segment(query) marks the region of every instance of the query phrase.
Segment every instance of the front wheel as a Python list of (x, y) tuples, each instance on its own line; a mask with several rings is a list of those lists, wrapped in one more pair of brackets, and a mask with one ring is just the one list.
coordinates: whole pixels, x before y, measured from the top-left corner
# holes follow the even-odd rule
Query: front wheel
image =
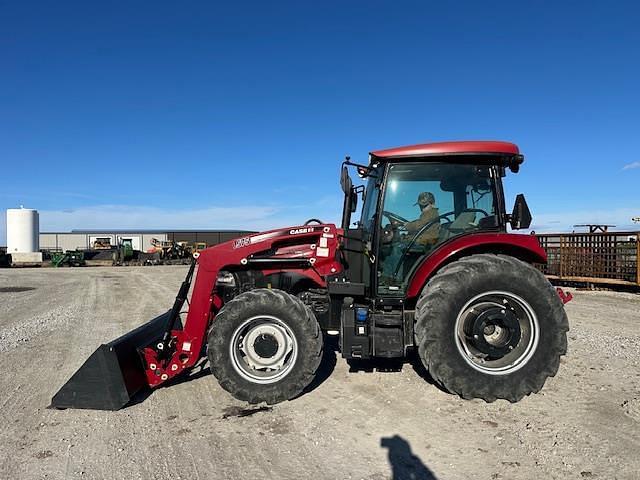
[(208, 335), (208, 355), (212, 372), (222, 387), (235, 397), (253, 404), (263, 402), (274, 404), (296, 397), (311, 383), (320, 364), (323, 340), (317, 320), (311, 311), (297, 298), (281, 290), (269, 289), (256, 289), (242, 294), (225, 304), (214, 319)]
[(560, 357), (566, 353), (568, 322), (563, 306), (556, 292), (543, 275), (533, 267), (513, 257), (502, 255), (480, 254), (465, 257), (446, 266), (431, 279), (424, 288), (417, 303), (415, 328), (419, 354), (423, 363), (433, 378), (449, 391), (465, 398), (481, 398), (490, 402), (499, 398), (515, 402), (541, 389), (547, 378), (555, 375), (559, 366)]

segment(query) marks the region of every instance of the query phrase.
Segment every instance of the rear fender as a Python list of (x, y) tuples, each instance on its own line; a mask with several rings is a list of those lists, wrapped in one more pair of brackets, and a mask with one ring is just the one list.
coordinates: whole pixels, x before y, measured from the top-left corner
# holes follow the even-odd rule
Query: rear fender
[(493, 253), (510, 255), (529, 263), (546, 263), (547, 259), (546, 252), (539, 244), (537, 238), (533, 235), (498, 233), (478, 233), (458, 237), (439, 246), (419, 264), (409, 282), (409, 286), (407, 290), (407, 300), (417, 298), (426, 282), (443, 266), (464, 256), (482, 253)]

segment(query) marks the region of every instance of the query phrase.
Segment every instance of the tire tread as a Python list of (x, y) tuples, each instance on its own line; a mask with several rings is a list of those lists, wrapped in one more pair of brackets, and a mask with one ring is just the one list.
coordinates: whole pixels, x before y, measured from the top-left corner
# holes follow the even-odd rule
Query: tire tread
[[(448, 391), (459, 395), (464, 398), (481, 398), (488, 402), (503, 398), (511, 402), (517, 402), (527, 395), (539, 391), (548, 377), (554, 376), (558, 370), (561, 356), (566, 354), (567, 348), (566, 332), (569, 328), (568, 320), (562, 303), (551, 285), (541, 272), (530, 265), (512, 256), (497, 254), (477, 254), (462, 258), (445, 266), (430, 279), (424, 287), (417, 301), (415, 331), (419, 355), (423, 364), (435, 381)], [(549, 328), (554, 330), (550, 336), (552, 345), (548, 346), (550, 352), (531, 375), (517, 375), (520, 370), (504, 376), (511, 377), (508, 382), (503, 378), (499, 381), (494, 378), (485, 379), (485, 381), (473, 381), (473, 373), (461, 376), (451, 365), (451, 359), (442, 354), (443, 330), (441, 323), (446, 322), (442, 317), (447, 310), (453, 296), (461, 296), (465, 294), (464, 287), (471, 279), (486, 278), (488, 282), (496, 275), (506, 275), (531, 283), (530, 287), (543, 296), (548, 305)], [(475, 372), (475, 377), (489, 377), (468, 367), (469, 372)]]
[[(236, 398), (254, 404), (261, 403), (274, 404), (297, 397), (313, 380), (320, 364), (323, 350), (323, 341), (319, 325), (312, 311), (296, 297), (284, 291), (276, 289), (255, 289), (241, 294), (226, 303), (213, 320), (208, 332), (208, 344), (207, 349), (211, 370), (221, 386)], [(298, 354), (297, 363), (283, 379), (273, 384), (254, 384), (240, 377), (231, 364), (228, 352), (228, 343), (235, 326), (246, 317), (246, 311), (257, 310), (268, 312), (278, 312), (280, 317), (294, 317), (302, 338), (297, 338), (298, 346)]]

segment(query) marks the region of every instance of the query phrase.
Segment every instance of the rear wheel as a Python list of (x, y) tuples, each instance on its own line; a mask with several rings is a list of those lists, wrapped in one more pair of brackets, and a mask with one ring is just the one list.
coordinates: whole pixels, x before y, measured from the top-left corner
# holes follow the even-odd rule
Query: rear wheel
[(319, 366), (322, 353), (322, 335), (315, 316), (299, 299), (281, 290), (267, 289), (258, 289), (241, 294), (225, 304), (212, 323), (208, 336), (208, 354), (211, 369), (222, 387), (238, 399), (254, 403), (264, 402), (273, 404), (296, 397), (311, 383)]
[(465, 398), (481, 398), (487, 401), (493, 401), (499, 398), (515, 402), (527, 395), (540, 390), (548, 377), (555, 375), (558, 369), (560, 357), (566, 353), (566, 333), (569, 327), (563, 305), (554, 289), (542, 274), (532, 266), (513, 257), (501, 255), (481, 254), (463, 258), (446, 266), (431, 279), (424, 288), (417, 303), (415, 328), (420, 357), (433, 378), (449, 391)]

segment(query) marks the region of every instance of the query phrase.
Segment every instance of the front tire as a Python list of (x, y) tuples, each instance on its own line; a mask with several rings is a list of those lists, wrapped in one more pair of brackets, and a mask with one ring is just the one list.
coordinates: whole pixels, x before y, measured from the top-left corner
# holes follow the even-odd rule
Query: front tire
[(263, 402), (274, 404), (294, 398), (302, 393), (314, 378), (321, 361), (323, 342), (321, 331), (315, 316), (299, 299), (284, 291), (273, 289), (256, 289), (239, 295), (224, 305), (213, 321), (208, 336), (208, 355), (212, 372), (222, 387), (238, 399), (254, 404)]
[(541, 272), (530, 265), (508, 255), (478, 254), (465, 257), (442, 268), (425, 286), (417, 302), (415, 331), (420, 358), (432, 377), (445, 389), (464, 398), (481, 398), (488, 402), (502, 398), (516, 403), (525, 396), (540, 390), (547, 379), (557, 373), (561, 356), (566, 353), (568, 322), (563, 306), (555, 290)]

